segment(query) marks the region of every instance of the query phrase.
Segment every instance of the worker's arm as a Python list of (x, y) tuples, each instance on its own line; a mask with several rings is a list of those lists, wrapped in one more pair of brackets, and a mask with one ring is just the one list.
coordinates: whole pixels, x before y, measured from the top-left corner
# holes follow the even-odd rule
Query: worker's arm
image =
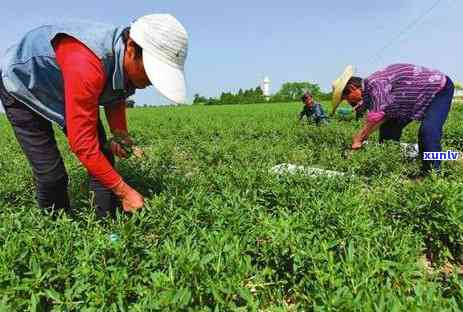
[[(105, 107), (105, 114), (112, 134), (125, 142), (126, 145), (132, 145), (133, 143), (132, 139), (129, 137), (127, 124), (126, 113), (126, 102), (121, 102), (115, 106)], [(121, 145), (115, 142), (116, 141), (111, 141), (110, 147), (113, 153), (117, 156), (123, 158), (127, 158), (128, 155)]]
[(352, 149), (356, 150), (361, 148), (364, 141), (386, 121), (385, 110), (391, 105), (393, 100), (391, 94), (392, 86), (389, 81), (383, 80), (378, 80), (369, 82), (369, 87), (368, 92), (371, 98), (372, 104), (366, 117), (366, 121), (363, 128), (355, 135), (353, 137)]
[(143, 197), (125, 183), (103, 154), (98, 139), (98, 101), (106, 80), (105, 74), (101, 61), (83, 44), (74, 38), (66, 36), (54, 42), (57, 63), (60, 67), (64, 82), (65, 116), (68, 141), (71, 149), (93, 177), (100, 181), (102, 185), (113, 190), (115, 194), (121, 198), (125, 210), (132, 211), (143, 206)]
[(103, 89), (106, 78), (100, 60), (89, 50), (84, 45), (72, 38), (68, 37), (64, 37), (57, 42), (55, 46), (56, 56), (57, 62), (61, 69), (64, 81), (65, 103), (65, 115), (68, 140), (71, 149), (76, 155), (92, 176), (96, 178), (106, 187), (111, 188), (118, 184), (122, 179), (120, 175), (116, 172), (104, 155), (101, 150), (98, 138), (98, 111), (99, 107), (98, 103), (99, 97)]
[(385, 113), (379, 112), (381, 113), (370, 113), (366, 116), (364, 127), (356, 134), (353, 137), (352, 149), (356, 150), (362, 147), (364, 141), (386, 121)]
[(114, 106), (109, 107), (105, 107), (105, 113), (110, 129), (113, 134), (128, 133), (127, 121), (126, 116), (126, 105), (124, 101), (123, 101), (118, 104)]

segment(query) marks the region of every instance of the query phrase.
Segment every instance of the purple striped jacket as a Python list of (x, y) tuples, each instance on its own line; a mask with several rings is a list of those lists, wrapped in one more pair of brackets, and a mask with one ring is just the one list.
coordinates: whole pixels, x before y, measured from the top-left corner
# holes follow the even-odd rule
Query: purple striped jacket
[(409, 64), (394, 64), (372, 74), (364, 80), (363, 99), (369, 111), (374, 113), (379, 112), (384, 112), (385, 117), (403, 120), (422, 120), (426, 110), (429, 106), (434, 96), (443, 89), (447, 80), (447, 76), (439, 71), (430, 69), (420, 66)]

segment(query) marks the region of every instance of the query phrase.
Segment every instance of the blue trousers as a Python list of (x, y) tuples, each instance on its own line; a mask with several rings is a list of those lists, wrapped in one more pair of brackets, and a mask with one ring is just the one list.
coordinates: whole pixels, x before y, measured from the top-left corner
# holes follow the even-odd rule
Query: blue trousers
[[(3, 85), (0, 71), (0, 99), (5, 109), (6, 116), (13, 128), (16, 137), (32, 168), (33, 173), (36, 186), (36, 197), (39, 207), (49, 212), (63, 209), (68, 212), (72, 212), (70, 206), (70, 202), (68, 194), (68, 176), (59, 150), (55, 138), (52, 124), (47, 120), (33, 111), (25, 105), (14, 98), (7, 92)], [(89, 178), (90, 190), (95, 194), (93, 202), (96, 209), (96, 213), (99, 218), (103, 218), (114, 216), (115, 208), (117, 204), (117, 199), (111, 190), (106, 188), (95, 178), (91, 176)], [(114, 166), (114, 157), (110, 151), (105, 149), (106, 137), (103, 125), (99, 120), (98, 127), (98, 135), (100, 146), (105, 156), (110, 163)]]
[[(419, 130), (418, 141), (420, 156), (422, 160), (422, 174), (428, 174), (433, 169), (439, 171), (441, 163), (439, 160), (423, 160), (423, 152), (439, 152), (442, 150), (441, 145), (441, 140), (443, 133), (443, 128), (448, 116), (453, 98), (454, 92), (454, 85), (451, 79), (447, 76), (447, 82), (445, 86), (433, 99), (425, 114)], [(412, 120), (402, 121), (392, 119), (388, 119), (380, 128), (380, 144), (386, 140), (400, 141), (402, 131)]]

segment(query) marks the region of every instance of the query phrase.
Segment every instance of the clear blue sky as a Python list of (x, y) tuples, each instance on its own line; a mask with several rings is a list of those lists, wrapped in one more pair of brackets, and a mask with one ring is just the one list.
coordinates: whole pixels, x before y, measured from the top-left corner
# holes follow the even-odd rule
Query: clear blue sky
[[(222, 91), (235, 91), (239, 88), (255, 87), (264, 76), (268, 75), (272, 81), (272, 91), (276, 91), (284, 81), (309, 81), (320, 84), (323, 89), (328, 90), (333, 79), (350, 63), (356, 65), (360, 75), (366, 75), (388, 64), (398, 62), (409, 62), (439, 69), (458, 80), (463, 80), (463, 0), (445, 0), (415, 27), (396, 40), (376, 58), (378, 51), (396, 37), (404, 27), (426, 11), (437, 0), (341, 1), (248, 1), (239, 0), (229, 1), (139, 1), (97, 1), (91, 0), (68, 1), (42, 0), (38, 1), (3, 1), (1, 10), (2, 24), (0, 31), (0, 53), (31, 28), (57, 20), (72, 19), (84, 19), (124, 25), (139, 16), (152, 13), (172, 13), (183, 23), (190, 35), (190, 47), (186, 67), (189, 100), (196, 93), (208, 96), (217, 96)], [(151, 88), (137, 93), (135, 98), (138, 104), (162, 104), (167, 102)]]

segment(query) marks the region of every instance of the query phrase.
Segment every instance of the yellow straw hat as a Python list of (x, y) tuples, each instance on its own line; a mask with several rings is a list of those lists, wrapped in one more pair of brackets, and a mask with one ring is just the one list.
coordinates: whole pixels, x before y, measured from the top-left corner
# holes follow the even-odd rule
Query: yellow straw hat
[(342, 100), (342, 94), (350, 78), (353, 77), (355, 71), (353, 66), (352, 65), (348, 65), (341, 76), (334, 81), (333, 80), (332, 87), (332, 113), (333, 115), (336, 111), (337, 107), (338, 107)]

